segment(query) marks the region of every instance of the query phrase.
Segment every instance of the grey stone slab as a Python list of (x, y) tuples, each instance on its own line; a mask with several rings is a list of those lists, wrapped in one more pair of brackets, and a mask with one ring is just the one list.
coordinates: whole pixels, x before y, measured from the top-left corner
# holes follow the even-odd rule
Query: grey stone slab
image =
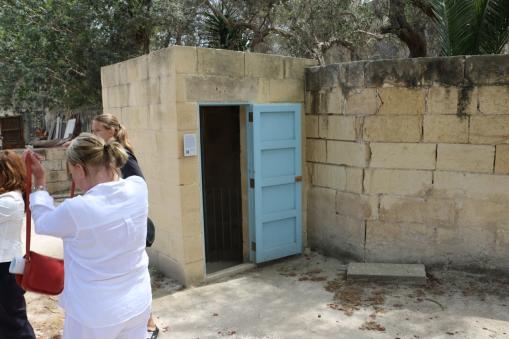
[(426, 274), (424, 265), (420, 264), (401, 264), (379, 263), (349, 263), (347, 270), (347, 280), (368, 281), (378, 281), (402, 283), (422, 284), (426, 284)]

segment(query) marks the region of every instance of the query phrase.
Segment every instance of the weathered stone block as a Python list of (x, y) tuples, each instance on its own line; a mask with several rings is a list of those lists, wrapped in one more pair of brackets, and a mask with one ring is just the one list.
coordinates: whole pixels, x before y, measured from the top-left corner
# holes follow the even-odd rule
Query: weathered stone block
[(319, 134), (321, 138), (340, 140), (348, 140), (352, 141), (356, 140), (357, 133), (356, 122), (356, 118), (352, 116), (320, 116), (319, 123)]
[[(215, 76), (208, 77), (186, 76), (182, 84), (177, 80), (177, 101), (209, 101), (213, 102), (224, 101), (244, 101), (257, 100), (259, 96), (259, 81), (252, 79), (236, 79), (234, 82), (232, 78)], [(294, 81), (288, 86), (292, 87), (286, 89), (282, 88), (283, 84), (278, 88), (276, 83), (274, 86), (276, 91), (275, 96), (279, 97), (291, 94), (294, 96), (286, 97), (288, 101), (303, 101), (303, 97), (304, 93), (302, 87), (294, 88), (299, 85)], [(179, 88), (184, 91), (184, 95), (180, 97), (178, 92)], [(294, 100), (299, 95), (300, 100)], [(179, 86), (183, 86), (181, 89)]]
[(373, 220), (378, 218), (378, 209), (379, 199), (377, 195), (365, 195), (353, 193), (337, 192), (336, 199), (336, 210), (339, 214), (357, 219), (364, 220), (366, 219)]
[(508, 221), (509, 219), (509, 210), (507, 207), (507, 203), (496, 202), (492, 201), (487, 201), (473, 198), (475, 199), (468, 199), (462, 200), (461, 207), (458, 211), (458, 225), (469, 227), (486, 228), (496, 226), (501, 227), (509, 225)]
[(433, 234), (430, 228), (423, 224), (417, 223), (403, 223), (372, 221), (368, 221), (366, 233), (366, 261), (375, 262), (381, 262), (408, 263), (421, 262), (433, 255), (434, 246)]
[(309, 67), (305, 69), (305, 90), (308, 91), (318, 91), (320, 88), (320, 66), (317, 66), (313, 67)]
[(379, 218), (384, 221), (391, 222), (401, 222), (422, 223), (435, 226), (440, 225), (448, 226), (455, 224), (455, 204), (453, 200), (449, 199), (416, 198), (410, 197), (403, 197), (382, 195), (380, 203)]
[(458, 88), (454, 87), (435, 87), (430, 87), (427, 102), (428, 104), (427, 113), (434, 114), (456, 114), (458, 107), (458, 96), (459, 92)]
[(340, 71), (339, 76), (340, 86), (345, 89), (349, 89), (359, 87), (364, 87), (364, 69), (367, 62), (365, 61), (358, 61), (345, 63), (340, 64)]
[(307, 114), (315, 114), (317, 113), (317, 109), (315, 108), (313, 104), (315, 101), (314, 97), (318, 95), (318, 92), (316, 92), (306, 91), (305, 94), (304, 107), (306, 115)]
[(314, 103), (318, 109), (316, 113), (335, 114), (344, 114), (344, 98), (341, 91), (339, 87), (336, 87), (331, 89), (325, 89), (318, 92), (317, 93), (314, 99), (319, 101)]
[(149, 99), (149, 81), (146, 80), (142, 81), (129, 83), (128, 105), (122, 105), (125, 106), (147, 106), (150, 104)]
[(427, 86), (433, 85), (456, 86), (464, 82), (464, 70), (465, 58), (461, 55), (456, 57), (446, 57), (424, 58), (420, 58), (416, 59), (416, 63), (422, 67), (422, 85)]
[(425, 104), (425, 91), (421, 89), (414, 89), (398, 87), (384, 87), (377, 90), (380, 97), (381, 105), (378, 114), (408, 115), (421, 114), (424, 112)]
[(369, 194), (383, 193), (386, 194), (395, 194), (419, 196), (425, 195), (428, 190), (431, 189), (432, 181), (432, 171), (402, 170), (376, 169), (367, 169), (365, 171), (364, 184), (365, 192)]
[(256, 77), (272, 79), (280, 79), (284, 78), (284, 58), (280, 56), (267, 54), (253, 53), (245, 53), (245, 67), (246, 77)]
[(127, 71), (128, 67), (127, 68), (128, 64), (127, 61), (123, 61), (123, 62), (118, 63), (118, 67), (119, 83), (121, 85), (129, 84), (128, 73)]
[(170, 54), (171, 69), (177, 74), (196, 74), (198, 71), (198, 48), (190, 46), (175, 46), (169, 48)]
[(367, 62), (365, 68), (365, 83), (367, 87), (382, 87), (383, 84), (398, 86), (414, 87), (420, 85), (422, 76), (422, 68), (416, 60), (412, 59), (395, 59), (393, 60), (379, 60)]
[(177, 116), (178, 130), (182, 131), (187, 130), (193, 130), (198, 128), (198, 108), (196, 103), (182, 103), (178, 102), (180, 103), (176, 103)]
[(340, 68), (341, 68), (340, 64), (328, 64), (330, 65), (321, 66), (319, 69), (319, 73), (320, 85), (319, 89), (325, 89), (330, 88), (339, 87), (339, 80)]
[(484, 172), (491, 173), (493, 170), (495, 151), (495, 146), (481, 145), (442, 144), (439, 143), (437, 153), (437, 169), (444, 170), (476, 172)]
[(509, 57), (506, 55), (481, 55), (477, 56), (472, 56), (466, 57), (465, 70), (466, 78), (475, 84), (505, 84), (509, 83)]
[(366, 167), (368, 162), (369, 154), (369, 148), (366, 144), (362, 143), (349, 142), (335, 141), (327, 141), (327, 163), (339, 164), (358, 167)]
[(380, 100), (375, 89), (367, 88), (369, 89), (365, 89), (351, 90), (348, 94), (346, 98), (345, 110), (345, 114), (354, 115), (370, 115), (375, 114), (378, 110), (380, 106)]
[(319, 136), (319, 118), (318, 116), (306, 115), (305, 118), (305, 125), (306, 137), (311, 138), (318, 138)]
[(65, 165), (65, 161), (61, 160), (44, 160), (41, 162), (46, 171), (59, 171), (64, 170), (66, 169)]
[[(302, 81), (293, 79), (269, 79), (269, 91), (268, 100), (271, 102), (304, 102), (304, 85)], [(233, 85), (236, 85), (235, 81)]]
[(435, 171), (434, 192), (437, 196), (443, 196), (457, 198), (470, 198), (497, 201), (507, 201), (509, 198), (509, 192), (506, 187), (509, 187), (509, 176), (505, 175), (479, 174), (439, 171)]
[(129, 83), (138, 81), (147, 80), (149, 76), (148, 61), (148, 55), (142, 55), (142, 56), (130, 59), (126, 61), (127, 73), (127, 79)]
[(51, 183), (63, 181), (67, 182), (69, 179), (67, 171), (65, 169), (63, 170), (58, 170), (48, 171), (47, 175), (46, 176), (46, 181), (47, 183)]
[(470, 121), (469, 142), (476, 144), (492, 144), (509, 143), (509, 116), (472, 116)]
[(345, 167), (341, 166), (328, 165), (324, 164), (314, 164), (312, 172), (312, 184), (318, 186), (336, 189), (340, 190), (344, 190), (346, 186), (347, 182), (347, 176)]
[[(197, 52), (198, 74), (225, 76), (236, 78), (243, 78), (245, 74), (245, 58), (243, 52), (239, 52), (219, 49), (197, 48)], [(232, 79), (229, 80), (234, 84), (237, 82)]]
[(495, 160), (496, 158), (495, 167), (495, 173), (500, 174), (509, 174), (509, 145), (497, 145), (496, 148), (496, 153)]
[(363, 130), (364, 131), (363, 136), (364, 140), (370, 141), (391, 142), (418, 142), (421, 140), (422, 124), (422, 116), (371, 116), (365, 118)]
[(364, 170), (360, 168), (348, 167), (346, 169), (347, 180), (346, 187), (346, 191), (356, 193), (362, 193), (363, 191), (363, 184)]
[(482, 114), (509, 114), (509, 86), (484, 86), (479, 88), (479, 109)]
[(119, 83), (118, 64), (112, 64), (114, 65), (110, 65), (101, 67), (101, 82), (102, 88), (111, 87), (119, 85)]
[(306, 161), (319, 162), (326, 162), (326, 141), (324, 140), (311, 139), (307, 139), (306, 144)]
[(163, 130), (167, 131), (172, 130), (177, 130), (177, 118), (175, 106), (171, 107), (165, 107), (161, 105), (150, 105), (148, 115), (148, 120), (147, 127), (151, 130)]
[(436, 144), (420, 144), (398, 143), (371, 143), (371, 158), (370, 167), (377, 168), (389, 168), (412, 169), (434, 169), (435, 167)]
[(424, 118), (424, 125), (423, 129), (424, 133), (424, 142), (461, 143), (468, 143), (468, 127), (469, 117), (459, 117), (455, 115), (426, 115)]
[(183, 241), (184, 245), (184, 256), (185, 263), (191, 263), (205, 259), (203, 257), (205, 252), (204, 247), (204, 243), (203, 236), (199, 233), (196, 235), (184, 237)]
[(149, 77), (151, 78), (173, 76), (175, 73), (175, 65), (172, 61), (171, 55), (170, 48), (165, 48), (167, 49), (162, 49), (152, 52), (148, 56), (148, 61)]
[(311, 67), (317, 64), (316, 60), (310, 59), (297, 58), (289, 57), (284, 57), (284, 78), (295, 79), (305, 80), (305, 70), (307, 67)]

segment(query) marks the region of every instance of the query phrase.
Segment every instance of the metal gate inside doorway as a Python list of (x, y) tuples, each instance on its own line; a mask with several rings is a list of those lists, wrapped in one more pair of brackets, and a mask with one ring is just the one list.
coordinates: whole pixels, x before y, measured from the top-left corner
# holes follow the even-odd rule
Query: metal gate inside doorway
[(200, 107), (200, 123), (203, 205), (205, 229), (205, 254), (208, 274), (238, 264), (242, 262), (242, 215), (240, 159), (240, 133), (239, 106), (219, 106), (217, 107)]

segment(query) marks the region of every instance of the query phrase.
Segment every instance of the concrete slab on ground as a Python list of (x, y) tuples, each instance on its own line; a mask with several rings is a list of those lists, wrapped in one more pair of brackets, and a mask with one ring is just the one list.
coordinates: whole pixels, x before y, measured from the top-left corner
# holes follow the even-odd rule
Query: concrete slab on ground
[(347, 269), (347, 280), (364, 281), (392, 282), (399, 283), (407, 283), (419, 285), (426, 285), (426, 274), (424, 265), (420, 264), (403, 264), (381, 263), (349, 263)]

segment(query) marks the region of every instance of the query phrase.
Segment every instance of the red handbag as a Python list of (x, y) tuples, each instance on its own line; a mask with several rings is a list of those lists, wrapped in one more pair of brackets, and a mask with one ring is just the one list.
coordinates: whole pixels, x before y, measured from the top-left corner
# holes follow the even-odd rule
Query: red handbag
[[(23, 274), (16, 275), (16, 280), (23, 290), (42, 294), (53, 295), (58, 295), (63, 291), (64, 285), (64, 262), (63, 260), (36, 253), (30, 250), (31, 228), (31, 213), (29, 201), (29, 196), (31, 192), (31, 183), (32, 179), (31, 168), (31, 160), (29, 155), (26, 159), (27, 176), (25, 192), (26, 230), (26, 244), (25, 265)], [(75, 185), (72, 181), (71, 190), (71, 197), (74, 196)]]

